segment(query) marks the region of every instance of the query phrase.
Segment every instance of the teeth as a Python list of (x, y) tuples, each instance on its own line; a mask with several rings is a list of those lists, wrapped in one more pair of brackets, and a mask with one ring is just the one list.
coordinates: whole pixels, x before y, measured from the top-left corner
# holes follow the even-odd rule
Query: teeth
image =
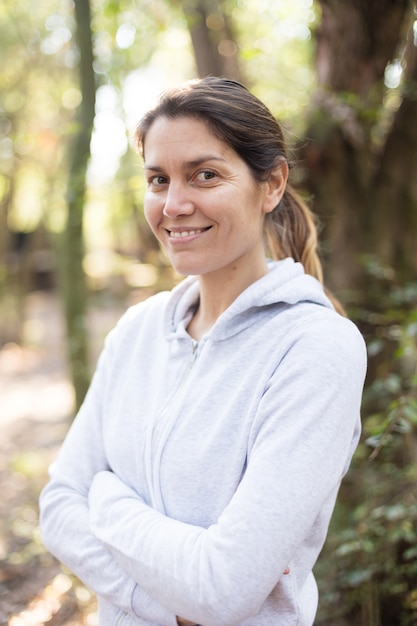
[(204, 229), (196, 229), (198, 230), (182, 231), (180, 232), (176, 231), (170, 231), (170, 236), (176, 238), (178, 238), (190, 236), (200, 233)]

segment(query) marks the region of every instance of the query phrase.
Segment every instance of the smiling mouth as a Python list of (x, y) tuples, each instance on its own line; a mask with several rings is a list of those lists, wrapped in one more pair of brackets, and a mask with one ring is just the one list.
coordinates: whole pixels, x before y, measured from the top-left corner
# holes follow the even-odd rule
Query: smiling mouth
[(209, 230), (210, 226), (205, 228), (193, 229), (188, 230), (174, 231), (167, 230), (170, 237), (177, 238), (184, 238), (195, 235), (199, 234), (208, 230)]

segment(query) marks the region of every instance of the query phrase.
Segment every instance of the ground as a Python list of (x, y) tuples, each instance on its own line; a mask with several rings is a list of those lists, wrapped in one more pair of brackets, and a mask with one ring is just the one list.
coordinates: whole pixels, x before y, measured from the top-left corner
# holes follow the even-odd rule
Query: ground
[[(64, 327), (59, 303), (55, 295), (48, 292), (34, 292), (25, 300), (24, 323), (25, 344), (9, 341), (0, 348), (0, 481), (1, 487), (0, 510), (0, 626), (93, 626), (97, 624), (95, 598), (70, 572), (66, 571), (43, 548), (38, 526), (38, 495), (47, 478), (47, 468), (54, 458), (71, 422), (73, 411), (73, 394), (67, 371), (65, 356)], [(122, 311), (121, 307), (110, 306), (92, 309), (90, 317), (93, 362), (96, 357), (104, 337)]]

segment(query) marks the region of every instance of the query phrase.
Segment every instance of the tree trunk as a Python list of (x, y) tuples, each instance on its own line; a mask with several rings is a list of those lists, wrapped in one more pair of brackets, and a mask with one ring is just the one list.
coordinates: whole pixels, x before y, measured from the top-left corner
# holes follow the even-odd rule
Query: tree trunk
[(15, 169), (13, 173), (10, 177), (4, 176), (3, 181), (4, 188), (0, 203), (0, 318), (2, 321), (0, 328), (0, 348), (9, 341), (20, 342), (22, 339), (21, 326), (19, 316), (19, 307), (23, 308), (16, 295), (17, 285), (18, 280), (17, 275), (19, 258), (17, 252), (13, 249), (11, 233), (8, 226), (8, 220), (9, 208), (13, 198), (15, 183)]
[(377, 249), (380, 256), (388, 260), (403, 280), (414, 280), (417, 272), (417, 48), (414, 42), (414, 34), (411, 29), (408, 36), (408, 47), (404, 72), (405, 77), (402, 89), (402, 100), (393, 121), (375, 179), (377, 206), (384, 207), (384, 228), (381, 233), (381, 220), (374, 219), (374, 229), (377, 234), (376, 240), (379, 245)]
[[(401, 284), (417, 275), (417, 52), (412, 33), (414, 0), (319, 0), (322, 16), (316, 35), (316, 64), (319, 89), (313, 100), (306, 135), (308, 139), (300, 151), (303, 167), (298, 181), (312, 196), (314, 208), (324, 225), (326, 283), (349, 305), (348, 290), (357, 288), (353, 301), (364, 311), (371, 337), (381, 342), (380, 352), (375, 357), (370, 350), (367, 387), (375, 380), (380, 383), (363, 399), (364, 437), (378, 418), (381, 429), (394, 401), (390, 394), (379, 397), (390, 372), (395, 376), (401, 364), (400, 347), (392, 330), (400, 328), (407, 310), (401, 310), (364, 269), (363, 258), (370, 255), (392, 271), (385, 275)], [(394, 455), (399, 455), (406, 466), (408, 460), (408, 449), (416, 449), (415, 429), (393, 447), (384, 450), (385, 456), (371, 463), (380, 463), (378, 472), (366, 459), (367, 447), (359, 449), (358, 468), (348, 489), (342, 487), (337, 506), (347, 511), (346, 525), (350, 524), (359, 540), (381, 547), (392, 571), (385, 570), (376, 552), (362, 550), (364, 561), (362, 569), (369, 576), (352, 585), (348, 577), (358, 571), (358, 564), (351, 561), (343, 573), (338, 591), (346, 601), (345, 612), (350, 623), (365, 626), (412, 623), (412, 608), (407, 605), (408, 590), (415, 587), (415, 575), (403, 566), (402, 542), (389, 533), (389, 519), (382, 521), (389, 540), (380, 543), (373, 529), (377, 524), (371, 513), (379, 507), (395, 503), (407, 507), (409, 488), (406, 469), (387, 482), (387, 466), (401, 467)], [(403, 70), (400, 86), (396, 91), (385, 86), (386, 65), (400, 59)], [(410, 387), (412, 378), (399, 375), (405, 390), (397, 391), (412, 405)], [(393, 592), (386, 593), (396, 572), (400, 572), (403, 598), (392, 584)], [(369, 511), (361, 530), (360, 509)]]
[(222, 1), (214, 0), (182, 0), (181, 4), (186, 18), (194, 51), (198, 74), (202, 77), (210, 75), (227, 77), (236, 80), (242, 80), (238, 59), (238, 49), (232, 29), (231, 18), (223, 9)]
[(65, 294), (64, 298), (68, 338), (68, 349), (71, 374), (75, 392), (76, 410), (83, 400), (90, 381), (90, 374), (88, 364), (88, 343), (86, 325), (86, 291), (85, 278), (82, 265), (84, 255), (83, 232), (83, 214), (86, 192), (86, 175), (90, 154), (90, 145), (95, 109), (95, 79), (93, 67), (93, 60), (90, 9), (89, 0), (75, 0), (76, 38), (80, 55), (79, 76), (82, 101), (78, 109), (69, 160), (70, 164), (67, 192), (68, 215), (65, 236), (64, 283)]
[(324, 225), (326, 276), (330, 287), (339, 293), (346, 289), (361, 285), (364, 275), (360, 260), (364, 254), (378, 254), (382, 261), (391, 266), (405, 279), (417, 268), (417, 260), (411, 242), (404, 246), (404, 238), (412, 239), (411, 228), (416, 232), (416, 177), (411, 175), (412, 170), (416, 171), (417, 145), (416, 113), (417, 107), (415, 92), (409, 85), (415, 83), (415, 46), (409, 55), (409, 77), (399, 108), (391, 113), (384, 104), (388, 91), (384, 84), (384, 75), (387, 64), (404, 53), (406, 28), (412, 18), (413, 0), (320, 0), (322, 19), (316, 34), (316, 65), (319, 89), (314, 98), (306, 135), (309, 139), (299, 153), (304, 165), (299, 183), (312, 194), (313, 207)]

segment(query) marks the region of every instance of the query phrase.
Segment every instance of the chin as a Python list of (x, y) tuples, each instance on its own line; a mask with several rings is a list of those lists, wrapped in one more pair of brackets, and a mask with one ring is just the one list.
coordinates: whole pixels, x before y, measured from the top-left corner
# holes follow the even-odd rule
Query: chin
[(205, 269), (194, 263), (175, 263), (171, 261), (172, 266), (176, 273), (182, 276), (197, 276), (206, 273)]
[(180, 276), (185, 276), (183, 277), (192, 276), (197, 276), (205, 272), (199, 272), (194, 269), (195, 268), (187, 270), (186, 268), (180, 268), (173, 266), (174, 271)]

